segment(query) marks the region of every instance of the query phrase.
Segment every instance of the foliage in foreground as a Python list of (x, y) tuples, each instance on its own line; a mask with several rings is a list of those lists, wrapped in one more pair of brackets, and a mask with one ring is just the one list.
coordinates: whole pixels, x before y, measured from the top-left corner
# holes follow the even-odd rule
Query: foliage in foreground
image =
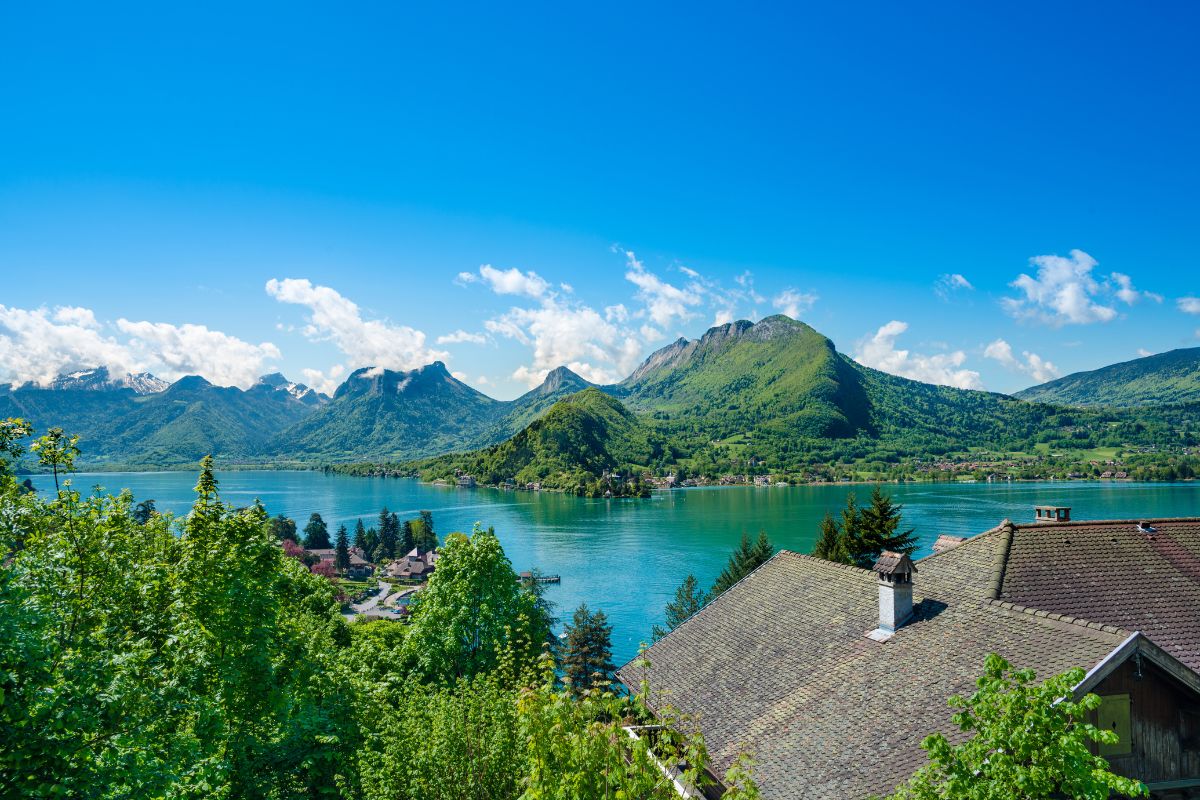
[[(601, 681), (576, 695), (559, 684), (551, 658), (538, 655), (547, 636), (545, 606), (521, 588), (493, 534), (451, 535), (424, 602), (416, 604), (411, 627), (385, 621), (346, 625), (329, 583), (284, 554), (261, 505), (236, 510), (222, 503), (207, 459), (191, 513), (183, 521), (150, 512), (143, 523), (130, 495), (83, 497), (68, 485), (48, 500), (17, 484), (3, 456), (18, 457), (28, 426), (0, 423), (0, 705), (0, 797), (343, 798), (350, 800), (605, 798), (675, 798), (675, 790), (651, 757), (651, 738), (631, 739), (624, 727), (653, 720), (639, 695), (623, 696)], [(668, 763), (686, 762), (689, 777), (697, 780), (707, 762), (702, 740), (691, 723), (667, 717), (653, 751)], [(756, 790), (739, 763), (731, 798), (755, 798)]]
[(1093, 693), (1074, 701), (1073, 688), (1084, 678), (1084, 670), (1073, 669), (1037, 685), (1032, 670), (1013, 670), (1007, 661), (995, 654), (987, 656), (984, 674), (977, 680), (977, 691), (969, 697), (951, 697), (950, 706), (961, 709), (952, 719), (964, 731), (973, 732), (973, 737), (955, 746), (940, 732), (927, 737), (921, 746), (929, 752), (930, 762), (892, 796), (892, 800), (1013, 800), (1048, 800), (1065, 797), (1081, 800), (1105, 800), (1113, 794), (1130, 797), (1149, 795), (1143, 784), (1111, 773), (1107, 760), (1088, 751), (1089, 743), (1117, 743), (1117, 734), (1087, 723), (1088, 716), (1102, 701)]

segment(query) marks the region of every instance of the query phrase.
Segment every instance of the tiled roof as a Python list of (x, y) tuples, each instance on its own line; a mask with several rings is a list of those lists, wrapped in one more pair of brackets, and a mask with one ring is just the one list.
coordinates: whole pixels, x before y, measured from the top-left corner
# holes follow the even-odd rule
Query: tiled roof
[[(1106, 622), (1130, 630), (1138, 630), (1191, 669), (1200, 671), (1200, 518), (1051, 523), (1015, 526), (998, 598), (1024, 606)], [(1147, 521), (1155, 533), (1139, 531), (1138, 522)]]
[(655, 708), (670, 705), (697, 716), (718, 775), (743, 751), (751, 751), (756, 761), (755, 776), (766, 798), (860, 797), (889, 791), (927, 760), (919, 742), (931, 731), (954, 732), (947, 700), (953, 694), (971, 692), (988, 653), (995, 652), (1045, 678), (1074, 666), (1090, 668), (1115, 649), (1129, 634), (1115, 627), (1036, 614), (992, 600), (997, 566), (1010, 544), (1007, 528), (998, 528), (921, 562), (914, 589), (915, 617), (884, 644), (865, 638), (878, 619), (878, 586), (873, 572), (783, 551), (647, 650), (648, 669), (636, 661), (622, 668), (619, 676), (631, 687), (648, 678)]

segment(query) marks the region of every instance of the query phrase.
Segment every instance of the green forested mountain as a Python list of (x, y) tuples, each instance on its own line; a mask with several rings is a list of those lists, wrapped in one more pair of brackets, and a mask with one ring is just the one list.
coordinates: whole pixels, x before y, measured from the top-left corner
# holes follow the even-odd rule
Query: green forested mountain
[(1200, 347), (1178, 349), (1067, 376), (1017, 392), (1016, 396), (1023, 399), (1065, 405), (1131, 407), (1164, 405), (1200, 402)]
[(348, 457), (408, 458), (460, 449), (473, 443), (475, 434), (493, 424), (500, 403), (453, 378), (440, 361), (418, 369), (402, 372), (372, 368), (357, 369), (338, 389), (329, 403), (275, 437), (270, 450), (301, 458), (321, 457), (337, 461)]
[(616, 399), (593, 387), (554, 403), (547, 412), (508, 440), (471, 454), (444, 456), (419, 463), (418, 469), (426, 479), (453, 478), (457, 471), (470, 474), (482, 483), (496, 484), (512, 478), (519, 484), (539, 482), (546, 488), (579, 489), (595, 482), (607, 471), (619, 470), (627, 465), (647, 466), (673, 455), (663, 436), (628, 410)]
[[(625, 463), (708, 474), (737, 473), (761, 464), (774, 471), (796, 471), (824, 463), (874, 462), (883, 464), (979, 449), (1006, 452), (1195, 444), (1197, 422), (1185, 405), (1151, 408), (1148, 402), (1183, 402), (1197, 379), (1198, 349), (1177, 351), (1068, 378), (1022, 393), (1027, 399), (927, 384), (866, 368), (836, 350), (832, 342), (805, 324), (777, 314), (754, 324), (743, 320), (712, 328), (697, 341), (679, 340), (651, 355), (630, 377), (615, 386), (595, 387), (565, 367), (550, 371), (542, 385), (512, 401), (497, 401), (456, 380), (440, 362), (406, 372), (369, 368), (356, 370), (329, 400), (278, 375), (265, 376), (251, 390), (217, 387), (198, 377), (187, 377), (159, 392), (151, 375), (131, 383), (101, 379), (91, 372), (66, 377), (56, 388), (0, 388), (0, 417), (23, 416), (40, 429), (56, 424), (80, 434), (90, 465), (175, 465), (212, 453), (227, 461), (402, 462), (491, 447), (527, 430), (560, 401), (583, 392), (591, 399), (605, 394), (618, 401), (606, 411), (638, 422), (636, 439), (656, 442)], [(602, 451), (622, 462), (624, 429), (617, 427), (613, 439), (564, 437), (561, 443), (585, 449), (564, 457), (526, 437), (512, 448), (532, 454), (539, 477), (607, 462)], [(509, 478), (529, 466), (520, 460), (500, 463), (493, 449), (486, 474), (516, 466)], [(1038, 401), (1055, 387), (1055, 404)]]
[(81, 435), (80, 447), (87, 453), (87, 463), (98, 465), (109, 463), (133, 466), (169, 466), (193, 463), (210, 452), (232, 460), (259, 459), (269, 440), (279, 431), (311, 413), (311, 406), (286, 390), (260, 383), (246, 392), (236, 387), (219, 387), (198, 376), (186, 376), (164, 390), (142, 395), (127, 387), (47, 389), (25, 387), (0, 393), (0, 418), (23, 417), (40, 430), (57, 425)]
[(559, 399), (592, 385), (564, 367), (552, 371), (540, 386), (513, 401), (496, 401), (454, 378), (440, 361), (424, 367), (407, 372), (373, 369), (358, 369), (339, 388), (330, 403), (277, 436), (268, 451), (300, 458), (321, 458), (333, 461), (352, 459), (409, 459), (477, 448), (504, 440), (528, 424)]
[(807, 325), (778, 314), (754, 324), (743, 320), (712, 328), (697, 341), (680, 340), (654, 354), (627, 379), (615, 388), (615, 393), (634, 411), (654, 414), (657, 419), (675, 419), (690, 427), (711, 439), (722, 439), (756, 429), (806, 437), (844, 437), (869, 429), (868, 400), (853, 369), (837, 353), (832, 342)]

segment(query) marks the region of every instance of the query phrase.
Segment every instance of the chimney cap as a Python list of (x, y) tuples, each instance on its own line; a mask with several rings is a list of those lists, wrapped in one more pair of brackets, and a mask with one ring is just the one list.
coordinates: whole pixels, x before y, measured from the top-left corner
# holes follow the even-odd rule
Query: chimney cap
[(913, 574), (917, 571), (915, 565), (907, 554), (890, 551), (883, 551), (874, 566), (873, 571), (881, 575)]

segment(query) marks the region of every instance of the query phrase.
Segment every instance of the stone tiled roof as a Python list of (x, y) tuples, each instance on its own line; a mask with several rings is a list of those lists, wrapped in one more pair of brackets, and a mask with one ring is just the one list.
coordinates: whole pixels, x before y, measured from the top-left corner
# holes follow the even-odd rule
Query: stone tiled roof
[[(673, 706), (698, 718), (718, 776), (742, 750), (751, 752), (757, 763), (755, 774), (766, 798), (860, 797), (888, 792), (927, 760), (919, 742), (931, 731), (955, 732), (947, 698), (971, 691), (988, 653), (996, 652), (1045, 678), (1073, 667), (1091, 668), (1119, 646), (1131, 631), (1100, 621), (1019, 607), (1028, 604), (996, 599), (1000, 588), (1009, 584), (1009, 556), (1021, 550), (1025, 529), (1006, 524), (921, 561), (914, 586), (915, 618), (884, 644), (864, 637), (878, 622), (878, 585), (872, 572), (783, 551), (647, 650), (648, 668), (636, 661), (622, 668), (620, 676), (630, 687), (648, 679), (654, 707)], [(1028, 532), (1048, 531), (1044, 523)]]
[[(1051, 523), (1015, 526), (998, 598), (1013, 603), (1068, 615), (1103, 621), (1126, 629), (1139, 631), (1191, 669), (1200, 671), (1200, 518)], [(1138, 522), (1148, 522), (1154, 533), (1139, 531)]]

